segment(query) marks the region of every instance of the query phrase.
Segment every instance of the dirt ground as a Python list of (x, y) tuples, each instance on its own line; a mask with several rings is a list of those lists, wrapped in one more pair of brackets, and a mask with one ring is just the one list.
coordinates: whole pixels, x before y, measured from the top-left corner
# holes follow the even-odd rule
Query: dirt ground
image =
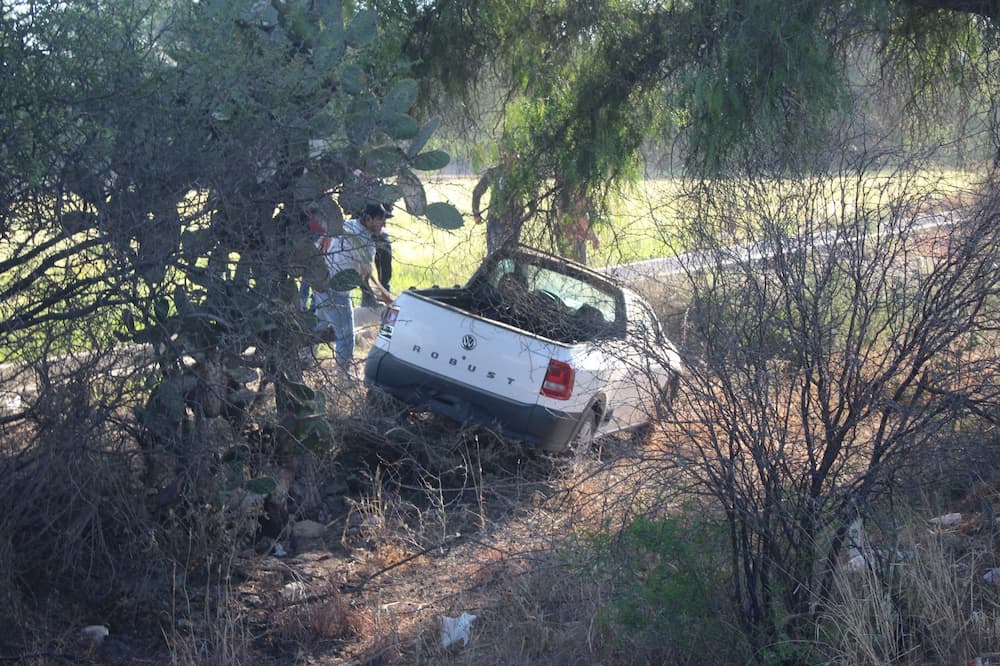
[[(394, 663), (468, 663), (485, 660), (493, 663), (590, 662), (597, 589), (583, 589), (565, 556), (572, 537), (620, 521), (638, 494), (646, 492), (655, 464), (638, 449), (654, 445), (609, 437), (600, 451), (581, 461), (512, 450), (507, 442), (472, 433), (448, 432), (449, 424), (434, 423), (424, 426), (439, 432), (421, 434), (429, 443), (444, 443), (448, 451), (437, 458), (425, 451), (347, 451), (342, 468), (349, 492), (327, 504), (340, 505), (323, 523), (302, 514), (293, 518), (290, 535), (301, 525), (322, 525), (321, 529), (282, 542), (288, 557), (260, 556), (245, 562), (245, 578), (233, 587), (233, 601), (245, 614), (254, 650), (276, 663), (327, 664)], [(442, 643), (443, 618), (459, 618), (464, 612), (475, 616), (467, 640), (446, 648)]]
[[(499, 663), (592, 663), (597, 657), (596, 617), (601, 589), (580, 578), (579, 567), (569, 560), (574, 538), (620, 523), (643, 496), (645, 507), (654, 501), (655, 488), (667, 483), (657, 465), (657, 435), (642, 439), (626, 434), (606, 438), (587, 457), (549, 456), (525, 450), (487, 433), (465, 431), (436, 417), (372, 410), (363, 405), (365, 389), (355, 385), (343, 391), (334, 407), (343, 419), (336, 437), (341, 449), (328, 461), (303, 465), (291, 489), (288, 520), (274, 539), (264, 539), (234, 555), (229, 579), (186, 589), (188, 609), (173, 612), (173, 625), (165, 628), (167, 654), (138, 658), (135, 648), (119, 655), (103, 646), (92, 655), (101, 663), (156, 663), (160, 658), (182, 663), (322, 664)], [(475, 615), (466, 638), (446, 647), (442, 639), (443, 621), (465, 614)], [(220, 610), (208, 612), (210, 597)], [(313, 371), (322, 374), (328, 362), (323, 362)]]
[[(128, 609), (138, 619), (132, 625), (97, 615), (77, 619), (59, 649), (20, 654), (17, 663), (334, 665), (339, 664), (509, 664), (654, 663), (648, 656), (632, 653), (609, 635), (601, 616), (613, 591), (603, 576), (590, 575), (579, 542), (613, 533), (638, 510), (666, 509), (680, 483), (666, 455), (676, 441), (662, 428), (643, 438), (625, 434), (607, 437), (588, 456), (549, 456), (524, 450), (497, 437), (425, 415), (405, 413), (390, 405), (368, 405), (360, 383), (336, 387), (326, 358), (311, 371), (310, 384), (332, 387), (336, 450), (302, 461), (290, 489), (287, 511), (272, 533), (238, 544), (205, 567), (209, 575), (174, 570), (175, 592), (160, 608)], [(963, 482), (945, 511), (962, 511), (967, 519), (955, 529), (993, 533), (993, 525), (982, 526), (981, 507), (1000, 501), (1000, 484), (974, 489), (981, 501), (962, 507), (968, 485)], [(107, 625), (110, 635), (97, 646), (80, 640), (80, 624)], [(468, 633), (456, 632), (451, 646), (443, 643), (446, 619), (467, 620)], [(980, 468), (989, 466), (999, 452), (979, 445)]]

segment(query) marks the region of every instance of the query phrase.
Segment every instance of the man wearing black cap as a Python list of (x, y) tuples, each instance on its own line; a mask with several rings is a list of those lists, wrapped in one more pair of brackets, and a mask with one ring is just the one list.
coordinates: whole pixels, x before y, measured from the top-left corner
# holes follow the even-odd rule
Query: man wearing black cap
[[(375, 247), (374, 259), (375, 273), (378, 281), (385, 290), (391, 291), (390, 283), (392, 275), (392, 250), (391, 241), (387, 230), (383, 228), (380, 232), (372, 234)], [(362, 295), (361, 306), (371, 308), (376, 306), (375, 293), (366, 284), (362, 284)], [(383, 204), (383, 209), (387, 212), (386, 219), (392, 217), (391, 206)]]
[(322, 291), (315, 290), (314, 299), (316, 314), (322, 325), (332, 329), (335, 342), (335, 359), (339, 368), (347, 372), (353, 357), (354, 345), (354, 314), (350, 293), (356, 287), (367, 284), (379, 299), (390, 304), (394, 299), (393, 295), (372, 278), (372, 263), (376, 250), (374, 238), (382, 232), (387, 218), (392, 216), (391, 212), (381, 204), (368, 204), (359, 219), (351, 219), (344, 222), (344, 233), (320, 239), (318, 245), (322, 249), (330, 279), (326, 289)]

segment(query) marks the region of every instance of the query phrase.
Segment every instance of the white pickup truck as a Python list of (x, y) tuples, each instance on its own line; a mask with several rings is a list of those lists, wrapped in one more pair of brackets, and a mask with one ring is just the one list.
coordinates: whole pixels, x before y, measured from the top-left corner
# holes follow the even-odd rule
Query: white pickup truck
[(407, 290), (386, 310), (365, 366), (365, 381), (370, 390), (382, 390), (413, 407), (491, 429), (505, 437), (550, 451), (589, 447), (596, 436), (645, 425), (673, 396), (682, 367), (674, 346), (663, 335), (654, 311), (641, 297), (602, 274), (565, 259), (520, 245), (490, 256), (464, 287)]

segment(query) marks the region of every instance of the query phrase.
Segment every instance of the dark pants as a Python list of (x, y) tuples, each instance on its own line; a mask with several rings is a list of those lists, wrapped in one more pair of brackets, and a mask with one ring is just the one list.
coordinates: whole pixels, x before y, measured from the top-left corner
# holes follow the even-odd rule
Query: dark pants
[[(392, 253), (391, 242), (387, 233), (384, 231), (373, 238), (375, 245), (374, 263), (378, 281), (386, 290), (390, 290), (390, 284), (392, 273)], [(362, 299), (361, 306), (366, 307), (372, 307), (377, 304), (372, 290), (363, 284), (362, 289)]]

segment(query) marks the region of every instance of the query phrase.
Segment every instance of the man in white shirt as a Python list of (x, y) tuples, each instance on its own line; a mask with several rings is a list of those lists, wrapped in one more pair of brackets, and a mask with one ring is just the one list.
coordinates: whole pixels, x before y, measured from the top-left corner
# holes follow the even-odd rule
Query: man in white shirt
[(335, 357), (338, 367), (347, 372), (352, 361), (354, 349), (354, 317), (351, 291), (362, 284), (369, 285), (379, 299), (390, 304), (395, 297), (372, 278), (372, 263), (375, 252), (374, 237), (380, 234), (391, 211), (380, 204), (369, 204), (364, 210), (360, 218), (344, 221), (344, 234), (322, 237), (317, 244), (323, 253), (330, 279), (324, 290), (314, 290), (313, 301), (321, 327), (333, 329)]

